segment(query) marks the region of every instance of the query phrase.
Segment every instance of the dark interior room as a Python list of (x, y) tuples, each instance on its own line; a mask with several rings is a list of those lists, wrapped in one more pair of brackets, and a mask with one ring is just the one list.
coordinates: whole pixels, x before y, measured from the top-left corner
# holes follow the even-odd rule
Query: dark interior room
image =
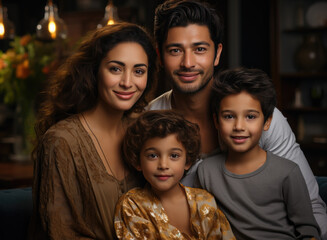
[[(323, 0), (255, 0), (251, 1), (233, 0), (205, 0), (222, 16), (224, 24), (223, 49), (219, 69), (225, 69), (242, 66), (250, 68), (258, 68), (264, 70), (273, 81), (277, 95), (277, 107), (286, 118), (315, 176), (327, 176), (327, 2)], [(117, 10), (116, 20), (140, 24), (153, 34), (153, 21), (155, 8), (165, 0), (52, 0), (35, 0), (31, 1), (15, 0), (1, 0), (0, 5), (0, 190), (23, 188), (31, 188), (33, 180), (33, 163), (30, 156), (33, 146), (35, 111), (38, 105), (39, 93), (51, 73), (74, 51), (85, 35), (104, 22), (105, 10), (109, 3)], [(50, 3), (54, 5), (66, 31), (63, 38), (53, 40), (37, 36), (37, 26), (45, 16), (45, 8)], [(11, 58), (22, 59), (31, 51), (35, 54), (34, 63), (30, 62), (28, 66), (35, 69), (22, 68), (26, 61), (14, 62), (11, 67), (16, 69), (8, 69), (8, 61), (15, 50), (17, 55)], [(171, 88), (160, 76), (154, 98)], [(14, 30), (12, 34), (7, 31), (3, 37), (1, 31), (1, 22), (10, 21)], [(19, 75), (31, 82), (19, 88)], [(24, 42), (34, 41), (32, 50), (25, 48)], [(28, 75), (32, 70), (38, 79), (29, 79)]]

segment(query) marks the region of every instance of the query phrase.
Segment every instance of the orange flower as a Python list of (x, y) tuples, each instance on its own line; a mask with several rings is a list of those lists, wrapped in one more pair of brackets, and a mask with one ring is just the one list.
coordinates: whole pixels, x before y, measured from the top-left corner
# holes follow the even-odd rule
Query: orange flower
[(0, 59), (0, 70), (6, 67), (7, 67), (7, 63), (1, 58)]
[(24, 35), (20, 40), (20, 44), (23, 46), (25, 46), (30, 42), (32, 38), (31, 35)]
[(30, 72), (29, 66), (29, 62), (27, 59), (25, 60), (21, 63), (17, 65), (16, 72), (16, 77), (18, 78), (25, 79), (29, 76), (31, 71)]

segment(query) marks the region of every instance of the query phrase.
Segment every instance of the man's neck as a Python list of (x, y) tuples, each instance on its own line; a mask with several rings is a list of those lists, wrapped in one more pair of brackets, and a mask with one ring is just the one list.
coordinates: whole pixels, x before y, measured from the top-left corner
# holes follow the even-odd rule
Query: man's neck
[(208, 85), (207, 87), (198, 92), (194, 94), (189, 94), (181, 93), (180, 91), (173, 89), (171, 102), (172, 108), (183, 114), (186, 118), (190, 120), (193, 119), (201, 119), (205, 118), (209, 116), (211, 119), (210, 114), (210, 104), (209, 106), (210, 94), (211, 89)]

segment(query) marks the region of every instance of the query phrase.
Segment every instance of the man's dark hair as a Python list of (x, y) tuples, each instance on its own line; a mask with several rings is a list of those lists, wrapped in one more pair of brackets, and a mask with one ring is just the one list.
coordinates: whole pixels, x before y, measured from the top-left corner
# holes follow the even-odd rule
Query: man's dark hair
[(162, 4), (157, 7), (155, 11), (154, 26), (154, 34), (157, 45), (161, 59), (162, 57), (162, 50), (163, 44), (167, 37), (168, 31), (171, 28), (180, 26), (185, 27), (190, 24), (196, 24), (208, 27), (210, 34), (211, 38), (215, 45), (215, 52), (217, 52), (218, 44), (222, 42), (223, 26), (221, 18), (218, 15), (215, 9), (210, 7), (207, 3), (201, 2), (194, 0), (168, 0)]

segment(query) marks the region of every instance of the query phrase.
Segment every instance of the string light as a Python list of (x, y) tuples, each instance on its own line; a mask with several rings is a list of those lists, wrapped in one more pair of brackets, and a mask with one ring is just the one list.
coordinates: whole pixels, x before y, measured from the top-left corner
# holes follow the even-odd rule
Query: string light
[(44, 40), (54, 40), (59, 38), (62, 39), (66, 39), (67, 37), (67, 29), (66, 25), (62, 19), (58, 17), (58, 10), (55, 4), (53, 4), (52, 0), (49, 0), (47, 5), (45, 7), (45, 13), (44, 17), (39, 23), (36, 28), (36, 35), (39, 39)]
[(97, 28), (100, 28), (106, 25), (111, 25), (116, 23), (119, 22), (118, 14), (117, 13), (117, 9), (113, 4), (112, 0), (109, 0), (107, 5), (105, 9), (105, 13), (104, 17), (101, 22), (97, 25)]
[(6, 8), (2, 6), (2, 1), (0, 0), (0, 39), (12, 39), (14, 38), (15, 32), (14, 24), (8, 19), (7, 14), (7, 8)]

